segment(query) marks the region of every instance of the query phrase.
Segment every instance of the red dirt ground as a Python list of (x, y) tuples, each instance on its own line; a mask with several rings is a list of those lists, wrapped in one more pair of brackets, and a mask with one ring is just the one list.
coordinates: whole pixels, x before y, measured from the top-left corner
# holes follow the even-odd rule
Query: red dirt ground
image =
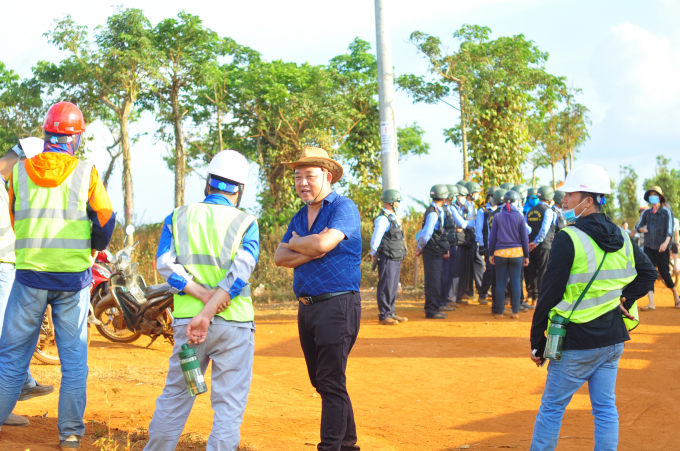
[[(421, 301), (406, 293), (400, 297), (398, 313), (407, 315), (410, 322), (391, 327), (378, 325), (373, 292), (365, 292), (361, 333), (347, 365), (348, 387), (354, 406), (360, 445), (365, 451), (402, 450), (428, 450), (439, 451), (468, 448), (475, 450), (503, 448), (528, 449), (547, 370), (536, 368), (529, 359), (528, 334), (532, 312), (521, 314), (520, 320), (494, 320), (488, 307), (473, 305), (459, 309), (443, 321), (424, 320)], [(320, 400), (310, 385), (298, 339), (294, 304), (282, 306), (258, 306), (254, 376), (242, 430), (242, 449), (265, 451), (314, 450), (318, 439)], [(657, 312), (642, 313), (642, 324), (634, 331), (621, 360), (617, 390), (621, 429), (620, 450), (679, 450), (678, 421), (680, 417), (680, 386), (676, 386), (680, 366), (675, 352), (680, 348), (680, 310), (673, 309), (671, 291), (657, 284)], [(93, 451), (95, 438), (109, 435), (109, 420), (113, 437), (125, 437), (121, 431), (137, 431), (131, 438), (132, 450), (141, 450), (145, 442), (143, 428), (148, 426), (158, 394), (162, 391), (171, 345), (158, 342), (146, 349), (147, 337), (126, 345), (111, 343), (94, 334), (90, 349), (87, 421), (88, 427), (82, 449)], [(3, 427), (0, 433), (0, 450), (58, 450), (56, 419), (58, 398), (57, 393), (17, 404), (16, 413), (30, 416), (31, 424), (24, 428)], [(565, 415), (558, 450), (580, 451), (593, 449), (593, 426), (586, 386), (575, 395)], [(186, 427), (182, 445), (177, 449), (200, 449), (210, 430), (212, 418), (208, 395), (198, 398)], [(35, 364), (30, 368), (40, 382), (59, 385), (59, 367)]]

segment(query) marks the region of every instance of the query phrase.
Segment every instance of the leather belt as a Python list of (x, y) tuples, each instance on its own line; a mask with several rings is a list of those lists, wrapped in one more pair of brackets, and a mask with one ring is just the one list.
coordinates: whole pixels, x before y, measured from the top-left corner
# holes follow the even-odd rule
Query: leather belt
[(326, 293), (320, 295), (314, 296), (304, 296), (298, 297), (299, 302), (305, 305), (309, 305), (327, 300), (334, 297), (342, 295), (351, 293), (355, 293), (355, 291), (344, 291), (340, 292), (336, 292)]

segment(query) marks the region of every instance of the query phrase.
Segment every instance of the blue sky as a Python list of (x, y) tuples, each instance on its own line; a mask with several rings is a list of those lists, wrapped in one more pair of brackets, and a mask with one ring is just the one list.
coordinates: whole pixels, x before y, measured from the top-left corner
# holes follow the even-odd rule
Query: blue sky
[[(603, 165), (616, 182), (619, 178), (620, 165), (632, 165), (643, 180), (653, 174), (656, 154), (672, 158), (674, 167), (680, 167), (680, 84), (677, 77), (680, 72), (680, 1), (621, 1), (477, 0), (473, 1), (389, 0), (393, 58), (396, 75), (407, 73), (425, 74), (426, 62), (407, 41), (411, 32), (418, 30), (439, 37), (453, 49), (458, 46), (451, 36), (463, 23), (490, 26), (495, 37), (522, 33), (550, 55), (548, 71), (568, 78), (569, 83), (584, 90), (579, 100), (591, 110), (591, 138), (578, 154), (576, 164), (595, 163)], [(167, 1), (129, 1), (123, 6), (141, 8), (154, 24), (183, 10), (200, 16), (208, 27), (262, 53), (264, 58), (321, 64), (344, 52), (355, 36), (375, 44), (374, 5), (371, 0), (320, 1), (316, 0), (225, 2), (195, 0), (191, 2)], [(12, 44), (0, 46), (0, 60), (23, 76), (29, 76), (31, 68), (39, 59), (58, 61), (63, 57), (43, 36), (54, 20), (70, 13), (76, 21), (92, 28), (103, 23), (116, 8), (104, 2), (80, 1), (58, 2), (35, 0), (4, 5), (0, 23), (0, 42)], [(462, 178), (461, 151), (443, 140), (442, 130), (458, 122), (458, 112), (445, 105), (414, 105), (404, 93), (396, 93), (396, 121), (399, 125), (416, 122), (426, 130), (426, 140), (433, 146), (430, 155), (411, 158), (400, 163), (401, 192), (424, 200), (432, 183), (453, 183)], [(165, 144), (154, 141), (155, 126), (150, 116), (132, 126), (133, 133), (149, 132), (133, 148), (133, 177), (137, 222), (159, 221), (173, 210), (173, 176), (161, 158), (170, 151)], [(112, 140), (105, 128), (94, 124), (88, 130), (95, 138), (90, 158), (103, 171), (108, 159), (103, 147)], [(119, 170), (115, 171), (109, 191), (116, 210), (122, 214), (122, 191)], [(195, 175), (187, 182), (187, 203), (202, 199), (202, 181)], [(244, 206), (254, 208), (258, 168), (252, 165)], [(549, 169), (538, 172), (542, 183), (551, 180)]]

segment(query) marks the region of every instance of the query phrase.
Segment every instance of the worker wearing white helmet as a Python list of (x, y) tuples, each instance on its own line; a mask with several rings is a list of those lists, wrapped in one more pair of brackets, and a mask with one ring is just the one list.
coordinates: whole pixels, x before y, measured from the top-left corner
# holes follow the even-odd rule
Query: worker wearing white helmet
[(595, 449), (616, 449), (618, 442), (618, 416), (615, 400), (615, 390), (618, 362), (623, 350), (623, 343), (630, 339), (628, 331), (638, 324), (636, 301), (647, 293), (656, 280), (656, 273), (649, 260), (639, 248), (631, 243), (630, 237), (600, 211), (606, 200), (606, 195), (611, 194), (610, 180), (605, 170), (597, 165), (588, 164), (576, 168), (568, 174), (562, 191), (566, 193), (562, 201), (563, 213), (569, 225), (560, 231), (555, 237), (541, 287), (531, 329), (532, 362), (541, 367), (550, 358), (542, 403), (535, 423), (531, 451), (554, 450), (557, 445), (563, 414), (574, 393), (587, 381), (595, 420)]
[(207, 450), (237, 450), (240, 440), (240, 429), (251, 382), (254, 351), (254, 313), (248, 281), (256, 265), (260, 250), (258, 224), (253, 216), (238, 209), (247, 179), (248, 167), (245, 157), (234, 150), (225, 150), (215, 155), (208, 168), (208, 178), (205, 188), (206, 197), (202, 202), (178, 208), (165, 219), (157, 254), (157, 268), (175, 293), (173, 317), (174, 346), (165, 387), (156, 404), (156, 409), (149, 427), (149, 440), (145, 450), (175, 450), (195, 399), (188, 391), (180, 364), (180, 352), (186, 343), (201, 344), (193, 348), (203, 373), (212, 359), (211, 400), (214, 411), (213, 427), (207, 445)]

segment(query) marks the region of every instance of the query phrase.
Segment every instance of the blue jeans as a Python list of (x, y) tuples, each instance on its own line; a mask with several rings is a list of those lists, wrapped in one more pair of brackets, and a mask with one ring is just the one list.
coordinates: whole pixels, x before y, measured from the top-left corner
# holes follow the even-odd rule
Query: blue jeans
[[(13, 264), (5, 263), (0, 263), (0, 337), (1, 335), (7, 305), (15, 278), (15, 267)], [(25, 376), (24, 383), (22, 390), (26, 390), (34, 387), (36, 383), (29, 370), (28, 370)]]
[(618, 444), (618, 435), (619, 431), (618, 414), (615, 402), (615, 389), (619, 359), (623, 352), (624, 344), (620, 343), (606, 347), (587, 350), (569, 350), (563, 352), (561, 361), (549, 361), (548, 374), (540, 408), (536, 419), (530, 451), (545, 451), (554, 450), (557, 445), (563, 415), (574, 393), (587, 381), (588, 385), (595, 427), (594, 432), (595, 444), (594, 451), (616, 451)]
[(88, 373), (87, 358), (87, 321), (90, 296), (87, 287), (77, 292), (50, 291), (32, 288), (15, 281), (7, 304), (6, 315), (13, 320), (4, 324), (0, 341), (0, 420), (0, 424), (4, 423), (18, 400), (29, 364), (37, 343), (44, 314), (48, 304), (52, 305), (52, 311), (56, 342), (61, 362), (62, 375), (58, 409), (58, 427), (60, 440), (64, 440), (71, 435), (83, 436), (85, 432), (83, 417), (86, 405), (86, 385)]
[(523, 257), (509, 258), (494, 256), (496, 279), (496, 295), (494, 300), (496, 313), (503, 314), (505, 307), (505, 293), (507, 284), (509, 280), (511, 291), (511, 295), (512, 313), (519, 313), (521, 289), (521, 277), (523, 265)]

